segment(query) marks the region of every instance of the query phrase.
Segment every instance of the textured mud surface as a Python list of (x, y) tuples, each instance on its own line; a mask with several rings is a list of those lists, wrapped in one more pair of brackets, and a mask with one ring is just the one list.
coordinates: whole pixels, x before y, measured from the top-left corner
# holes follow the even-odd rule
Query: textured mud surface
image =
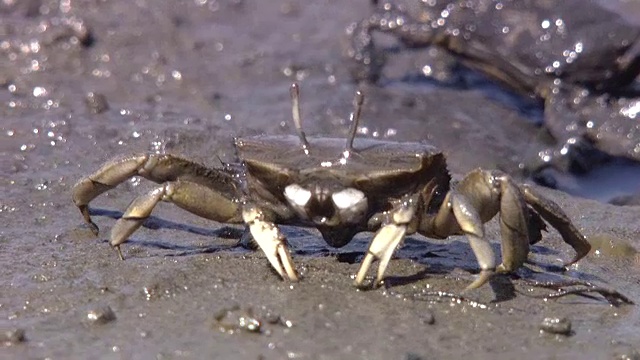
[[(639, 103), (634, 84), (640, 64), (638, 54), (638, 6), (630, 6), (624, 11), (620, 2), (617, 10), (607, 12), (605, 3), (597, 1), (528, 1), (524, 2), (462, 1), (391, 1), (371, 8), (371, 13), (349, 28), (349, 46), (346, 52), (353, 60), (351, 70), (355, 78), (384, 85), (395, 82), (405, 83), (412, 78), (421, 82), (467, 89), (499, 84), (522, 95), (520, 106), (536, 97), (544, 104), (543, 125), (551, 147), (538, 149), (537, 153), (524, 161), (521, 167), (540, 183), (577, 194), (576, 190), (555, 172), (585, 174), (607, 162), (612, 169), (612, 157), (630, 164), (639, 159), (640, 149), (639, 124), (635, 110)], [(407, 65), (407, 72), (400, 79), (389, 76), (383, 64), (395, 53), (409, 53), (417, 49), (427, 50), (429, 60)], [(506, 100), (504, 90), (485, 89), (492, 98)], [(636, 165), (631, 187), (636, 191), (640, 167)], [(396, 44), (380, 46), (382, 38), (393, 39)], [(494, 81), (490, 83), (477, 78), (480, 73)], [(576, 188), (589, 188), (584, 182)], [(598, 199), (606, 198), (606, 194), (600, 192)], [(592, 198), (596, 191), (591, 187)], [(625, 199), (615, 199), (616, 204)]]
[[(545, 294), (551, 290), (533, 289), (526, 280), (502, 278), (467, 296), (474, 301), (457, 301), (430, 296), (429, 291), (459, 292), (470, 282), (477, 265), (464, 237), (441, 242), (411, 236), (388, 268), (387, 288), (364, 292), (353, 289), (352, 279), (369, 238), (365, 233), (343, 249), (329, 249), (314, 232), (286, 227), (303, 280), (293, 285), (279, 281), (262, 255), (235, 247), (243, 231), (195, 218), (172, 206), (163, 204), (124, 248), (127, 261), (121, 261), (105, 241), (110, 227), (130, 200), (150, 187), (146, 182), (130, 181), (95, 201), (93, 214), (102, 231), (98, 239), (82, 226), (82, 218), (70, 200), (70, 189), (75, 181), (115, 155), (147, 151), (170, 151), (213, 165), (233, 158), (230, 138), (235, 135), (291, 133), (288, 87), (293, 80), (301, 82), (303, 115), (308, 134), (344, 136), (354, 87), (342, 65), (341, 43), (346, 25), (362, 17), (368, 2), (228, 1), (128, 2), (83, 2), (28, 1), (0, 6), (0, 194), (0, 262), (0, 353), (9, 358), (178, 358), (425, 359), (466, 357), (499, 359), (520, 358), (609, 358), (638, 356), (640, 313), (637, 306), (613, 307), (599, 297), (570, 296), (548, 301), (527, 296)], [(497, 167), (513, 173), (533, 144), (537, 129), (519, 112), (501, 102), (488, 101), (483, 91), (440, 88), (413, 90), (402, 86), (366, 87), (362, 135), (408, 141), (427, 139), (447, 152), (452, 171), (459, 175), (477, 166)], [(581, 279), (619, 290), (636, 302), (640, 301), (640, 222), (640, 207), (618, 207), (542, 190), (559, 203), (600, 249), (564, 274), (556, 266), (573, 254), (554, 231), (532, 250), (533, 264), (519, 274), (527, 280)], [(498, 247), (498, 227), (491, 222), (487, 233)]]

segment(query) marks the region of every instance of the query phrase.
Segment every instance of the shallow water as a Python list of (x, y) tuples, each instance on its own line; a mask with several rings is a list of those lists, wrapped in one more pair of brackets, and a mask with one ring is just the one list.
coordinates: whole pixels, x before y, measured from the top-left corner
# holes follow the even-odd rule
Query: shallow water
[[(470, 282), (477, 265), (464, 238), (457, 237), (445, 242), (426, 241), (418, 236), (409, 239), (388, 268), (390, 291), (356, 291), (350, 284), (370, 235), (365, 233), (343, 249), (329, 249), (313, 231), (285, 227), (304, 280), (297, 284), (282, 283), (268, 268), (262, 254), (236, 248), (243, 229), (222, 227), (165, 204), (158, 206), (152, 219), (123, 246), (127, 261), (120, 261), (105, 240), (114, 220), (134, 197), (154, 186), (134, 178), (91, 203), (101, 234), (96, 240), (82, 224), (82, 218), (70, 199), (72, 184), (113, 156), (148, 151), (173, 151), (213, 166), (233, 158), (231, 139), (235, 135), (292, 133), (288, 84), (300, 81), (304, 122), (308, 134), (344, 136), (355, 87), (342, 64), (341, 43), (346, 25), (366, 15), (369, 2), (228, 1), (127, 2), (76, 2), (32, 1), (2, 8), (0, 51), (0, 184), (0, 261), (4, 264), (0, 284), (0, 329), (25, 329), (26, 342), (0, 347), (1, 354), (10, 358), (295, 358), (438, 358), (474, 355), (479, 358), (582, 358), (586, 351), (600, 359), (638, 351), (640, 316), (637, 306), (612, 307), (603, 301), (573, 296), (549, 302), (517, 294), (484, 309), (471, 302), (422, 301), (426, 290), (460, 291)], [(527, 120), (528, 115), (499, 102), (488, 101), (483, 91), (436, 87), (422, 92), (403, 85), (384, 87), (363, 86), (366, 97), (361, 136), (415, 141), (428, 139), (447, 153), (451, 170), (458, 175), (478, 166), (515, 171), (536, 137), (537, 128)], [(587, 236), (601, 234), (639, 249), (639, 207), (618, 207), (544, 191), (560, 203)], [(563, 275), (607, 284), (640, 302), (637, 255), (612, 255), (603, 249)], [(214, 314), (234, 304), (252, 308), (263, 320), (269, 311), (293, 322), (293, 326), (264, 322), (264, 333), (237, 332), (221, 333)], [(534, 262), (555, 265), (572, 254), (552, 231), (533, 251)], [(566, 316), (573, 322), (574, 334), (569, 337), (541, 334), (537, 326), (545, 316)], [(88, 314), (107, 305), (113, 309), (117, 320), (100, 325), (87, 320)], [(470, 295), (485, 304), (507, 292), (487, 286)], [(86, 99), (89, 92), (105, 96), (107, 106)], [(89, 47), (82, 44), (84, 25), (94, 35)], [(491, 239), (499, 239), (496, 223), (487, 228)], [(513, 279), (513, 286), (528, 294), (528, 285)]]

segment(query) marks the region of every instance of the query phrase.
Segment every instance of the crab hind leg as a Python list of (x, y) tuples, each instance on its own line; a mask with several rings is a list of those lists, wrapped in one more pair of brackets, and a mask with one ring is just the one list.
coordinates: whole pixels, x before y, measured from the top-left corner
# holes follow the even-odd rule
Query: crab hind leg
[(497, 267), (498, 272), (511, 272), (522, 266), (527, 259), (529, 252), (529, 247), (531, 240), (530, 224), (533, 225), (532, 220), (537, 220), (527, 207), (522, 192), (515, 182), (507, 174), (500, 174), (493, 177), (500, 189), (500, 215), (499, 219), (501, 230), (501, 243), (502, 263)]
[(591, 249), (591, 245), (587, 241), (583, 234), (579, 231), (560, 207), (554, 202), (542, 196), (529, 186), (523, 184), (522, 189), (525, 199), (528, 204), (550, 224), (559, 232), (564, 241), (572, 247), (576, 251), (576, 255), (569, 261), (565, 263), (565, 267), (578, 261), (588, 254)]

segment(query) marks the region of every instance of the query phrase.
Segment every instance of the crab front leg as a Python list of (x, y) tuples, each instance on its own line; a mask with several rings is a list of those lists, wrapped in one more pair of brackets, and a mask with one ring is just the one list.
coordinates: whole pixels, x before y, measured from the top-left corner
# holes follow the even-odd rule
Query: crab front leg
[(98, 234), (98, 227), (94, 224), (89, 215), (88, 205), (91, 200), (137, 174), (162, 185), (137, 198), (131, 203), (123, 215), (116, 223), (111, 231), (110, 242), (122, 258), (119, 246), (127, 240), (129, 236), (139, 228), (150, 215), (155, 206), (161, 201), (171, 202), (180, 207), (199, 216), (219, 222), (230, 223), (241, 222), (240, 206), (237, 200), (240, 195), (229, 174), (219, 170), (209, 169), (199, 164), (171, 155), (144, 154), (124, 157), (110, 161), (93, 174), (80, 180), (73, 188), (73, 199), (94, 233)]
[(399, 201), (394, 208), (386, 213), (381, 215), (382, 219), (376, 220), (381, 222), (381, 226), (374, 236), (372, 240), (366, 255), (363, 260), (354, 282), (355, 286), (362, 287), (367, 273), (374, 260), (378, 259), (380, 260), (376, 277), (372, 284), (373, 288), (382, 282), (386, 268), (393, 254), (405, 235), (412, 222), (416, 221), (414, 216), (418, 207), (417, 200), (417, 196), (407, 196)]
[(290, 253), (288, 249), (286, 239), (275, 223), (269, 221), (267, 216), (264, 211), (252, 204), (245, 204), (242, 211), (242, 216), (244, 221), (249, 227), (252, 236), (264, 253), (272, 266), (284, 280), (298, 281), (299, 278), (294, 266)]

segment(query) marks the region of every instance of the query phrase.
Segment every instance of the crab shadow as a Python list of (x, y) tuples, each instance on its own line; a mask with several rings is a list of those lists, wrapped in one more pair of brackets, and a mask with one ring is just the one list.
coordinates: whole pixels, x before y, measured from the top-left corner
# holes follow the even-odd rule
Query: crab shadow
[[(153, 230), (163, 229), (180, 231), (212, 238), (223, 239), (240, 239), (245, 232), (242, 228), (231, 226), (221, 226), (213, 228), (200, 227), (188, 224), (180, 223), (154, 216), (150, 216), (143, 224), (142, 227)], [(161, 256), (186, 256), (207, 253), (213, 253), (226, 250), (232, 250), (239, 247), (233, 242), (222, 242), (200, 245), (180, 245), (173, 241), (166, 241), (155, 238), (152, 240), (143, 240), (132, 238), (126, 243), (136, 245), (141, 247), (175, 251), (170, 254), (164, 254)], [(112, 210), (94, 208), (90, 208), (90, 215), (108, 217), (116, 220), (122, 217), (123, 212)]]
[[(458, 236), (451, 237), (451, 240), (432, 240), (425, 238), (412, 236), (405, 239), (404, 245), (399, 248), (394, 255), (394, 259), (408, 259), (425, 267), (411, 274), (402, 276), (389, 274), (385, 278), (384, 285), (386, 289), (398, 288), (438, 278), (454, 281), (463, 281), (466, 285), (474, 280), (479, 271), (476, 258), (468, 243), (464, 237)], [(559, 263), (560, 252), (552, 248), (540, 244), (531, 246), (532, 255), (525, 265), (511, 274), (498, 274), (490, 279), (489, 285), (492, 289), (495, 297), (491, 302), (498, 303), (511, 300), (522, 294), (526, 294), (538, 284), (558, 284), (573, 283), (577, 284), (598, 283), (606, 283), (603, 279), (591, 274), (576, 270), (568, 270)], [(334, 250), (337, 260), (350, 263), (358, 263), (362, 261), (367, 247), (369, 236), (359, 237), (343, 249)], [(499, 254), (501, 250), (499, 242), (492, 242), (494, 253)], [(522, 288), (530, 289), (525, 292)]]
[[(408, 259), (425, 267), (412, 274), (401, 276), (390, 274), (385, 278), (385, 286), (390, 288), (413, 284), (437, 277), (442, 277), (466, 281), (471, 281), (478, 272), (477, 260), (466, 239), (461, 236), (454, 236), (447, 240), (433, 240), (418, 236), (409, 236), (394, 254), (394, 259)], [(200, 227), (151, 216), (141, 226), (153, 230), (164, 229), (190, 233), (220, 240), (207, 243), (181, 245), (169, 240), (165, 241), (154, 237), (153, 240), (130, 239), (128, 243), (147, 248), (168, 250), (172, 252), (155, 255), (176, 257), (221, 252), (219, 251), (245, 252), (256, 250), (249, 239), (248, 232), (241, 227), (214, 224), (212, 228)], [(557, 250), (540, 244), (531, 246), (531, 253), (536, 256), (513, 275), (497, 275), (489, 282), (496, 295), (495, 302), (507, 301), (515, 297), (517, 292), (513, 282), (523, 278), (532, 281), (577, 280), (602, 282), (601, 278), (576, 270), (566, 271), (565, 268), (549, 259), (556, 259), (560, 256)], [(291, 226), (281, 226), (283, 233), (287, 236), (292, 253), (297, 256), (320, 257), (335, 257), (336, 261), (352, 264), (361, 263), (371, 240), (371, 233), (358, 234), (349, 244), (341, 248), (335, 248), (328, 246), (315, 230)], [(92, 208), (89, 213), (93, 216), (100, 216), (118, 219), (124, 214), (120, 211)], [(500, 243), (492, 242), (493, 251), (500, 255)]]

